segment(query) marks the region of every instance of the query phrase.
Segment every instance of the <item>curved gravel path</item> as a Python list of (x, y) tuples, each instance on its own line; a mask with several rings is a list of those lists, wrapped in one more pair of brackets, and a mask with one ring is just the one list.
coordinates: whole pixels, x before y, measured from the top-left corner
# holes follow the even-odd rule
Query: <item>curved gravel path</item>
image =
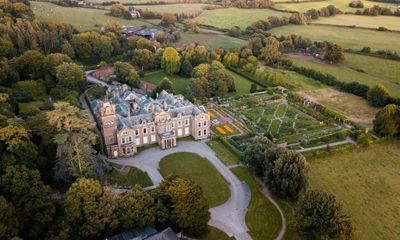
[(144, 151), (133, 157), (116, 159), (109, 160), (110, 162), (128, 166), (133, 166), (147, 173), (155, 186), (161, 183), (163, 178), (159, 171), (159, 163), (162, 158), (170, 154), (178, 152), (190, 152), (195, 153), (207, 159), (218, 171), (226, 180), (229, 184), (231, 195), (227, 202), (214, 208), (209, 209), (211, 216), (208, 224), (217, 228), (223, 231), (228, 235), (234, 237), (238, 240), (250, 240), (252, 239), (248, 233), (248, 229), (245, 222), (245, 216), (247, 211), (247, 207), (250, 201), (251, 197), (250, 191), (247, 185), (239, 180), (217, 157), (211, 148), (206, 145), (204, 141), (179, 141), (177, 147), (165, 150), (161, 150), (158, 148), (152, 148)]

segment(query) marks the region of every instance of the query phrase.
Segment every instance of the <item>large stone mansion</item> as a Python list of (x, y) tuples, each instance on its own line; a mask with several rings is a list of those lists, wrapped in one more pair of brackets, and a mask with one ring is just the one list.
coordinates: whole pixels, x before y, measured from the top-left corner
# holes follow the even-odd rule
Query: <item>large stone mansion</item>
[(167, 92), (163, 91), (154, 99), (130, 89), (127, 85), (121, 85), (108, 87), (107, 94), (108, 98), (104, 101), (97, 99), (90, 102), (91, 107), (99, 124), (107, 154), (111, 158), (124, 157), (128, 157), (137, 153), (137, 148), (145, 145), (157, 143), (163, 149), (175, 147), (177, 143), (177, 138), (191, 136), (196, 140), (208, 138), (210, 134), (210, 116), (203, 106), (197, 107), (181, 95), (174, 95)]

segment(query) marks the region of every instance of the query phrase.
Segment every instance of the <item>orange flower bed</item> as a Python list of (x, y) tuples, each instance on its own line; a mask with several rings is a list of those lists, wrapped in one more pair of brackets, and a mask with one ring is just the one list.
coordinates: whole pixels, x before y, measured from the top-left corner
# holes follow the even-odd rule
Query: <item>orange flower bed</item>
[(215, 114), (213, 112), (209, 112), (210, 117), (214, 119), (217, 118)]
[(224, 127), (225, 129), (231, 133), (234, 133), (235, 132), (230, 126), (225, 124)]
[(221, 127), (217, 126), (215, 128), (220, 134), (225, 135), (226, 133)]

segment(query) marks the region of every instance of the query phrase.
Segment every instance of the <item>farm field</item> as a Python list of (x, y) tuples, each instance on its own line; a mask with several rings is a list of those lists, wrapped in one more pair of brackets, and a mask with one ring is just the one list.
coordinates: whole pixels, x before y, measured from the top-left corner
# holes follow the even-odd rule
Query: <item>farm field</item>
[(348, 116), (348, 119), (372, 130), (372, 122), (375, 117), (376, 112), (380, 109), (370, 106), (366, 100), (360, 97), (356, 96), (352, 94), (342, 92), (337, 90), (333, 88), (324, 88), (324, 89), (309, 91), (300, 92), (299, 94), (313, 101), (344, 114), (344, 115)]
[(281, 219), (278, 211), (272, 204), (260, 191), (262, 187), (254, 178), (249, 169), (245, 168), (238, 167), (231, 170), (240, 180), (245, 182), (249, 186), (251, 193), (251, 199), (248, 207), (248, 211), (246, 215), (246, 223), (249, 229), (249, 233), (254, 240), (258, 240), (273, 239), (278, 235), (281, 228)]
[(339, 65), (330, 65), (312, 57), (300, 55), (291, 55), (289, 56), (293, 61), (296, 66), (300, 66), (320, 71), (323, 73), (328, 73), (335, 76), (339, 80), (345, 82), (352, 82), (354, 81), (362, 83), (372, 87), (379, 83), (381, 83), (387, 87), (392, 96), (400, 97), (400, 62), (396, 61), (372, 57), (363, 55), (346, 53), (345, 56), (345, 61)]
[(379, 32), (375, 30), (361, 29), (344, 27), (340, 27), (324, 25), (288, 25), (282, 27), (271, 29), (270, 32), (277, 36), (294, 34), (309, 38), (314, 41), (328, 41), (336, 43), (345, 48), (359, 50), (367, 46), (374, 50), (387, 50), (398, 51), (400, 48), (400, 41), (397, 40), (400, 38), (400, 33), (394, 32)]
[(153, 185), (152, 181), (151, 180), (146, 173), (136, 168), (132, 167), (123, 167), (122, 169), (118, 169), (114, 168), (113, 169), (110, 173), (107, 173), (104, 177), (104, 182), (111, 185), (117, 184), (115, 185), (121, 186), (134, 187), (135, 185), (139, 185), (142, 187), (147, 187)]
[[(344, 12), (356, 12), (358, 8), (352, 8), (348, 6), (349, 2), (350, 1), (342, 0), (324, 0), (326, 1), (311, 2), (289, 3), (282, 3), (274, 5), (274, 8), (282, 10), (305, 12), (310, 9), (314, 8), (318, 10), (323, 7), (325, 7), (329, 5), (333, 5)], [(375, 5), (390, 7), (395, 6), (392, 4), (377, 2), (367, 1), (363, 1), (365, 9), (366, 8), (371, 7)]]
[(204, 32), (197, 33), (183, 32), (181, 35), (181, 40), (176, 44), (174, 44), (178, 47), (183, 46), (183, 45), (195, 42), (205, 46), (209, 49), (213, 49), (217, 48), (222, 47), (227, 50), (237, 47), (239, 48), (245, 45), (246, 45), (246, 41), (242, 39), (231, 37), (221, 33), (216, 32), (212, 33), (208, 33)]
[(400, 169), (399, 161), (400, 157), (400, 140), (392, 140), (394, 141), (377, 144), (372, 146), (367, 149), (353, 149), (349, 152), (317, 158), (309, 158), (310, 168), (310, 188), (317, 188), (335, 194), (348, 210), (351, 216), (356, 229), (355, 234), (355, 239), (397, 239), (400, 234), (400, 224), (399, 219), (400, 207), (399, 203), (400, 189), (400, 177), (399, 173)]
[(252, 23), (256, 21), (265, 19), (269, 16), (288, 16), (291, 14), (287, 13), (281, 12), (268, 9), (249, 9), (227, 8), (223, 8), (225, 9), (220, 9), (205, 11), (198, 17), (196, 19), (202, 24), (209, 25), (220, 28), (226, 29), (230, 29), (234, 26), (239, 26), (243, 30)]
[(400, 31), (400, 22), (398, 18), (393, 16), (378, 16), (372, 17), (368, 16), (350, 15), (345, 15), (337, 15), (333, 17), (322, 17), (317, 20), (310, 21), (311, 23), (322, 24), (332, 25), (353, 26), (365, 28), (371, 28), (376, 29), (380, 27), (385, 27), (390, 30)]
[(37, 2), (31, 1), (31, 7), (36, 17), (41, 20), (50, 20), (56, 22), (66, 22), (72, 24), (76, 29), (81, 31), (91, 29), (110, 20), (117, 21), (124, 25), (135, 25), (139, 26), (146, 25), (146, 21), (135, 19), (130, 20), (104, 15), (108, 11), (100, 9), (80, 8), (76, 8), (64, 7), (47, 2)]
[(160, 162), (160, 172), (165, 177), (172, 174), (188, 178), (192, 180), (202, 187), (205, 197), (208, 201), (210, 207), (218, 206), (228, 200), (230, 193), (228, 184), (225, 180), (217, 171), (211, 163), (209, 163), (207, 159), (203, 158), (196, 154), (181, 152), (169, 155), (163, 158)]
[(136, 6), (136, 8), (141, 9), (146, 9), (157, 12), (164, 13), (195, 13), (203, 11), (203, 8), (211, 5), (205, 4), (168, 4), (166, 5), (154, 5)]

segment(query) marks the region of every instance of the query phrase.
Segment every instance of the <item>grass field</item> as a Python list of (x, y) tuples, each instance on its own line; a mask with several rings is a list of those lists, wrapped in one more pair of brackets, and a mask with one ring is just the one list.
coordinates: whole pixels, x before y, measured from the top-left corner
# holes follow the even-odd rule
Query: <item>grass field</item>
[(132, 187), (136, 185), (137, 184), (143, 187), (147, 187), (152, 185), (152, 181), (151, 180), (145, 172), (143, 172), (136, 168), (132, 167), (125, 167), (121, 170), (113, 168), (112, 172), (108, 173), (104, 176), (104, 181), (108, 184), (113, 185), (115, 184), (119, 186), (125, 186)]
[(295, 34), (312, 39), (314, 41), (328, 41), (336, 43), (340, 45), (344, 48), (359, 50), (366, 46), (370, 47), (374, 50), (388, 50), (399, 51), (400, 47), (400, 33), (394, 32), (381, 32), (373, 30), (352, 28), (321, 25), (288, 25), (270, 30), (271, 33), (278, 36), (283, 35)]
[(201, 238), (203, 240), (232, 240), (235, 238), (230, 238), (230, 237), (220, 230), (216, 228), (209, 226), (208, 227), (208, 231), (209, 231), (207, 235)]
[(173, 84), (173, 88), (176, 94), (185, 94), (190, 80), (187, 78), (182, 77), (178, 75), (173, 75), (171, 76), (167, 75), (164, 71), (160, 70), (161, 71), (158, 71), (146, 74), (143, 78), (143, 80), (152, 83), (156, 85), (158, 84), (166, 77), (170, 80), (171, 80)]
[(256, 182), (249, 169), (240, 167), (238, 168), (233, 168), (232, 171), (240, 180), (245, 182), (249, 186), (251, 193), (251, 200), (248, 207), (248, 211), (246, 215), (246, 223), (249, 229), (249, 233), (254, 240), (258, 240), (275, 239), (278, 235), (281, 228), (281, 219), (278, 211), (260, 191), (262, 186), (257, 182)]
[(246, 45), (246, 41), (245, 40), (228, 36), (219, 32), (208, 31), (204, 32), (202, 29), (200, 33), (185, 32), (181, 33), (181, 40), (175, 45), (178, 47), (187, 44), (196, 42), (207, 47), (207, 48), (212, 49), (222, 47), (228, 50), (232, 48), (238, 47), (239, 48)]
[(330, 65), (320, 61), (320, 60), (314, 58), (301, 55), (290, 55), (290, 57), (293, 61), (295, 65), (313, 69), (326, 73), (332, 74), (334, 76), (339, 80), (345, 82), (352, 82), (354, 81), (362, 83), (372, 87), (379, 83), (385, 84), (392, 96), (400, 97), (400, 62), (356, 54), (345, 53), (345, 61), (339, 65)]
[[(230, 73), (234, 78), (235, 85), (236, 89), (236, 93), (239, 94), (246, 94), (250, 93), (250, 90), (252, 82), (246, 78), (236, 73), (231, 71)], [(257, 88), (259, 88), (262, 86), (257, 85)]]
[(106, 10), (85, 8), (78, 8), (64, 7), (56, 5), (51, 3), (45, 2), (37, 2), (31, 1), (31, 7), (37, 19), (44, 20), (49, 20), (57, 23), (60, 22), (66, 22), (71, 24), (77, 29), (81, 31), (93, 28), (97, 25), (102, 24), (110, 20), (118, 21), (122, 24), (129, 25), (135, 25), (139, 26), (146, 25), (151, 25), (144, 21), (136, 19), (128, 20), (120, 18), (117, 18), (110, 16), (104, 14), (108, 12)]
[(140, 9), (148, 9), (152, 11), (163, 13), (195, 13), (203, 11), (204, 6), (205, 7), (210, 5), (207, 4), (170, 4), (166, 5), (156, 5), (136, 6), (136, 7)]
[(202, 24), (214, 26), (220, 28), (229, 29), (235, 26), (239, 26), (243, 30), (252, 23), (258, 20), (265, 20), (269, 16), (289, 16), (290, 14), (282, 12), (272, 10), (268, 9), (249, 9), (227, 8), (222, 9), (218, 9), (209, 11), (204, 11), (200, 16), (196, 18)]
[[(274, 8), (284, 10), (303, 12), (305, 12), (308, 10), (313, 8), (318, 9), (325, 7), (329, 5), (333, 5), (341, 10), (345, 12), (354, 12), (358, 9), (356, 8), (352, 8), (348, 6), (349, 2), (350, 1), (344, 0), (326, 0), (324, 1), (316, 2), (312, 2), (290, 3), (283, 3), (274, 5)], [(375, 6), (373, 5), (386, 6), (390, 7), (395, 5), (389, 4), (377, 2), (367, 1), (363, 1), (364, 5), (365, 8)]]
[(207, 159), (203, 158), (196, 154), (181, 152), (169, 155), (163, 158), (160, 163), (160, 172), (165, 177), (172, 174), (188, 178), (192, 180), (202, 187), (205, 197), (208, 201), (210, 207), (217, 206), (227, 201), (230, 195), (230, 193), (228, 185), (224, 178), (220, 175), (211, 163), (209, 163)]
[(333, 17), (326, 17), (311, 21), (311, 23), (323, 24), (332, 25), (353, 26), (365, 28), (371, 28), (376, 29), (379, 27), (385, 27), (390, 30), (400, 31), (400, 22), (398, 17), (390, 16), (380, 16), (372, 17), (368, 16), (350, 15), (337, 15)]
[(374, 145), (367, 149), (352, 149), (351, 152), (338, 154), (309, 160), (311, 166), (310, 171), (310, 187), (324, 190), (334, 194), (341, 200), (349, 211), (356, 228), (355, 239), (397, 239), (400, 235), (400, 223), (399, 219), (400, 211), (400, 166), (399, 162), (400, 156), (400, 140)]
[(372, 130), (372, 122), (375, 117), (376, 112), (380, 109), (370, 106), (366, 100), (360, 97), (356, 96), (352, 94), (342, 92), (337, 90), (333, 88), (324, 88), (324, 89), (309, 91), (300, 92), (299, 94), (311, 100), (342, 113), (349, 117), (348, 119)]
[(211, 140), (213, 141), (209, 141), (207, 144), (216, 154), (220, 161), (221, 160), (227, 166), (240, 163), (240, 160), (238, 156), (237, 156), (224, 146), (221, 142), (216, 140)]

